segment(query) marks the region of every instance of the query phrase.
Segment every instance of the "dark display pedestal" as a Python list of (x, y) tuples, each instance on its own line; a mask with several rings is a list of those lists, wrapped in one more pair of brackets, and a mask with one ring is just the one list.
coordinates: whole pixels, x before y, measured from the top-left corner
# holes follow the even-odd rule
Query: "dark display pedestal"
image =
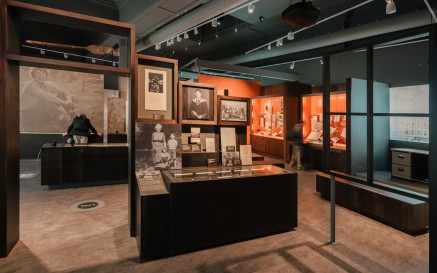
[(297, 227), (297, 174), (286, 171), (273, 166), (264, 165), (260, 166), (234, 168), (244, 170), (235, 172), (233, 168), (226, 167), (187, 169), (176, 171), (162, 171), (162, 179), (147, 180), (139, 178), (137, 201), (137, 239), (142, 260), (150, 260), (175, 254), (238, 241), (279, 232), (288, 231)]
[(128, 148), (126, 144), (98, 144), (80, 145), (60, 144), (56, 146), (46, 145), (42, 148), (41, 155), (41, 185), (48, 185), (52, 188), (60, 187), (90, 185), (96, 185), (108, 183), (126, 183), (128, 178)]
[[(410, 234), (414, 234), (421, 233), (427, 230), (429, 226), (429, 204), (425, 202), (365, 185), (340, 178), (336, 178), (336, 203), (347, 208), (355, 211)], [(316, 190), (321, 193), (321, 197), (328, 200), (330, 199), (330, 176), (325, 174), (319, 173), (316, 178)]]

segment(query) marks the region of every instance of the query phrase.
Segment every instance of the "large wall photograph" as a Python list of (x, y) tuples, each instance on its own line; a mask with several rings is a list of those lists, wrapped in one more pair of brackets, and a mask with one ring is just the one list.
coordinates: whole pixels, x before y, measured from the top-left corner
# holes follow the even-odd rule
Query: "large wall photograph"
[(135, 132), (135, 168), (136, 172), (143, 171), (149, 171), (171, 169), (182, 169), (182, 157), (181, 153), (182, 143), (181, 137), (182, 133), (182, 127), (178, 124), (162, 124), (158, 123), (152, 124), (140, 123), (136, 123)]
[(103, 132), (104, 82), (103, 75), (39, 68), (20, 66), (20, 131), (23, 133), (61, 133), (65, 132), (75, 116), (82, 113), (87, 115), (98, 132)]

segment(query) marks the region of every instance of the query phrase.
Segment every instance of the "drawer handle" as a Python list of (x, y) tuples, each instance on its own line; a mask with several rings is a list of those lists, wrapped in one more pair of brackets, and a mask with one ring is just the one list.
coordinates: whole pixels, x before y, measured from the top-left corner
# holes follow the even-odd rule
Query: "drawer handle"
[(403, 155), (399, 155), (396, 157), (403, 159), (406, 157)]
[(398, 166), (398, 171), (400, 171), (404, 172), (404, 168), (399, 168)]

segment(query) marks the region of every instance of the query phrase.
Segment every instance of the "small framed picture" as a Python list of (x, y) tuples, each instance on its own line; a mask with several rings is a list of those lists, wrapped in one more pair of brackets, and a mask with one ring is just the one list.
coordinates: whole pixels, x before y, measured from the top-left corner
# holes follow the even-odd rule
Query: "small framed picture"
[(216, 125), (217, 123), (216, 112), (217, 114), (216, 105), (216, 89), (214, 85), (190, 82), (179, 82), (179, 121), (183, 124), (195, 124)]
[(178, 60), (176, 60), (138, 54), (137, 59), (138, 63), (137, 68), (137, 78), (135, 84), (134, 100), (135, 102), (135, 118), (137, 122), (146, 122), (153, 123), (157, 121), (163, 124), (177, 124), (177, 103), (174, 103), (177, 99)]
[(249, 98), (243, 98), (227, 96), (218, 96), (217, 100), (218, 106), (218, 125), (243, 126), (249, 126)]

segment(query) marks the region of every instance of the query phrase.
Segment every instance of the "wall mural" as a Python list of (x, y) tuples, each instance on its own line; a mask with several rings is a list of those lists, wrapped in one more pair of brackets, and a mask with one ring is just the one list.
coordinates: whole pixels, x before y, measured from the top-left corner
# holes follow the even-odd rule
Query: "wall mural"
[(126, 100), (121, 98), (111, 98), (107, 100), (108, 112), (108, 132), (110, 133), (114, 133), (118, 131), (119, 133), (124, 132), (126, 132)]
[(86, 114), (98, 132), (103, 132), (104, 82), (103, 75), (38, 68), (20, 66), (20, 132), (48, 133), (61, 133), (65, 132), (75, 116), (82, 113)]

